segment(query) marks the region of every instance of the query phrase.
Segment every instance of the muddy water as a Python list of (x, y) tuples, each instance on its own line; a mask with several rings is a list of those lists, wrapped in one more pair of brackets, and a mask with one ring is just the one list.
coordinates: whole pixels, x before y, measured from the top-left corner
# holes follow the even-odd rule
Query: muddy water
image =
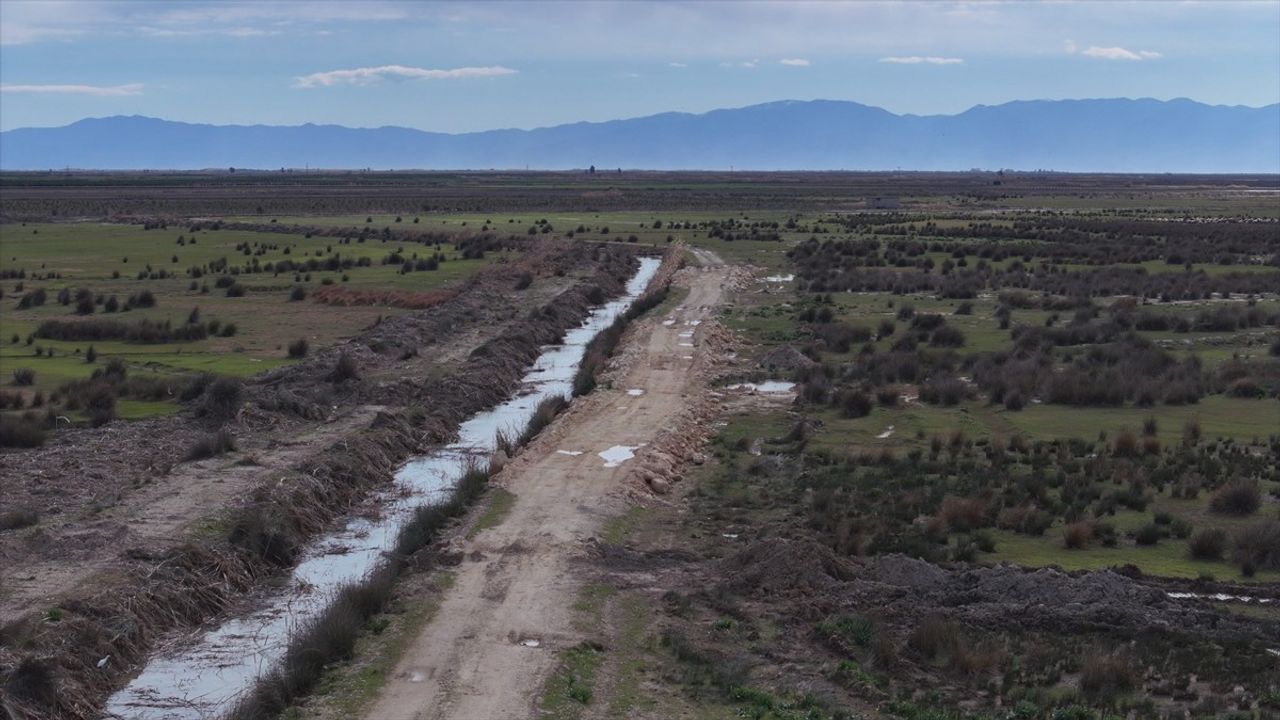
[(554, 396), (570, 397), (574, 373), (589, 341), (621, 315), (644, 290), (660, 265), (658, 258), (643, 258), (624, 295), (593, 311), (583, 325), (568, 332), (560, 345), (546, 347), (523, 379), (523, 388), (505, 403), (476, 415), (461, 425), (457, 442), (405, 464), (397, 474), (394, 489), (379, 497), (382, 514), (376, 520), (352, 519), (340, 530), (316, 539), (284, 585), (260, 600), (255, 610), (226, 620), (175, 649), (152, 658), (136, 679), (108, 700), (107, 716), (153, 720), (193, 720), (213, 718), (228, 711), (259, 675), (273, 668), (284, 654), (291, 630), (319, 614), (339, 587), (362, 579), (392, 546), (400, 528), (418, 506), (443, 500), (469, 464), (486, 458), (494, 451), (497, 432), (516, 434), (526, 426), (540, 402)]

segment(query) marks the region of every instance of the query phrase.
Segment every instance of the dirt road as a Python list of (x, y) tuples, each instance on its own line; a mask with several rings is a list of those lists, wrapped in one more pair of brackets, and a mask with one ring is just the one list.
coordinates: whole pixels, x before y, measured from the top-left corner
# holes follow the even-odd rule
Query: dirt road
[(690, 289), (685, 301), (667, 316), (638, 321), (625, 349), (626, 363), (610, 389), (602, 388), (582, 400), (514, 460), (495, 479), (518, 497), (502, 523), (460, 543), (465, 558), (433, 620), (411, 644), (367, 717), (391, 720), (455, 718), (459, 720), (535, 718), (543, 682), (555, 668), (558, 651), (586, 639), (573, 628), (572, 608), (582, 586), (573, 562), (607, 519), (625, 510), (621, 489), (628, 451), (652, 441), (679, 416), (711, 358), (702, 346), (703, 320), (712, 319), (721, 302), (730, 273), (713, 255), (700, 259), (705, 267), (684, 269), (676, 281)]

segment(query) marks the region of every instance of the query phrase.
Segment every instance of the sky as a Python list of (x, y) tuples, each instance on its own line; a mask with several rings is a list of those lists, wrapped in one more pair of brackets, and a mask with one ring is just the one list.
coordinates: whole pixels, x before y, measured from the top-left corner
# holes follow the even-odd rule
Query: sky
[(1280, 102), (1280, 1), (1108, 2), (1093, 0), (1034, 2), (729, 2), (386, 2), (292, 1), (224, 2), (0, 0), (0, 129), (64, 125), (86, 117), (138, 114), (180, 121), (222, 124), (332, 123), (354, 127), (401, 126), (448, 133), (642, 116), (667, 111), (698, 112), (786, 99), (853, 100), (899, 113), (948, 114), (1013, 100), (1118, 97), (1188, 98), (1212, 104), (1260, 106)]

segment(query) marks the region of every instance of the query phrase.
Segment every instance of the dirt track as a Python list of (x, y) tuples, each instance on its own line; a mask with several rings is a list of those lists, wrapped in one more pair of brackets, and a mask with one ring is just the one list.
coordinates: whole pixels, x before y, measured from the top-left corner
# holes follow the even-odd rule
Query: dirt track
[(713, 319), (731, 275), (714, 256), (698, 257), (705, 267), (686, 269), (677, 280), (690, 288), (685, 302), (664, 317), (637, 322), (626, 344), (624, 365), (609, 388), (602, 388), (580, 402), (506, 467), (496, 480), (518, 497), (503, 522), (456, 546), (466, 557), (432, 622), (414, 639), (367, 717), (394, 720), (417, 718), (498, 719), (536, 717), (541, 687), (556, 665), (558, 651), (587, 639), (573, 627), (572, 612), (582, 582), (573, 563), (605, 520), (625, 509), (622, 485), (632, 459), (610, 468), (598, 454), (614, 446), (638, 447), (655, 440), (686, 408), (706, 366), (715, 360), (702, 340), (708, 326), (689, 323)]

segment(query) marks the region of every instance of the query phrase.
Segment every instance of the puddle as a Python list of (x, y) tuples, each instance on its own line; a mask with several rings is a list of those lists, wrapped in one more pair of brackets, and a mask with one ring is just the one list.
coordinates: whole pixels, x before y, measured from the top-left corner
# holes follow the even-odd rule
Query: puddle
[(410, 681), (414, 683), (419, 683), (425, 681), (426, 677), (426, 674), (420, 671), (414, 670), (410, 677)]
[(701, 324), (703, 322), (700, 320), (690, 320), (685, 323), (688, 327), (689, 326), (695, 327)]
[(585, 453), (582, 451), (560, 450), (556, 450), (556, 453), (569, 456), (579, 456)]
[(635, 388), (626, 390), (627, 395), (636, 397), (641, 396), (645, 394), (645, 390), (641, 389), (633, 389)]
[(667, 319), (662, 322), (663, 325), (668, 327), (672, 326), (676, 324), (676, 321), (673, 319)]
[(519, 645), (526, 647), (533, 648), (538, 648), (541, 644), (540, 640), (536, 639), (525, 639), (520, 641), (519, 640)]
[[(497, 431), (523, 430), (542, 400), (555, 396), (571, 397), (572, 380), (587, 343), (623, 313), (645, 288), (659, 266), (658, 258), (641, 258), (639, 270), (626, 285), (626, 294), (593, 311), (580, 327), (568, 331), (559, 345), (546, 346), (524, 377), (524, 386), (507, 401), (462, 423), (456, 442), (405, 464), (397, 473), (393, 487), (375, 497), (380, 511), (377, 519), (353, 518), (342, 529), (315, 539), (304, 551), (285, 588), (263, 598), (257, 611), (227, 618), (188, 645), (154, 656), (131, 683), (108, 699), (105, 714), (142, 720), (198, 720), (215, 717), (231, 708), (260, 675), (276, 667), (286, 650), (291, 631), (320, 614), (341, 586), (360, 581), (393, 546), (400, 528), (418, 507), (446, 500), (455, 483), (469, 465), (486, 459), (494, 450)], [(327, 554), (333, 547), (344, 547), (343, 554)]]
[(791, 392), (795, 388), (795, 383), (782, 381), (766, 381), (758, 383), (739, 383), (727, 386), (727, 389), (734, 390), (748, 390), (754, 392), (770, 394)]
[(679, 333), (678, 337), (683, 338), (691, 338), (695, 335), (693, 331), (687, 331)]
[(690, 348), (695, 347), (693, 343), (682, 342), (678, 344), (681, 347), (686, 347)]
[(891, 436), (894, 432), (894, 426), (890, 425), (884, 431), (876, 435), (876, 439), (885, 439)]
[(690, 360), (694, 359), (692, 355), (684, 355), (686, 356), (682, 356), (682, 359), (686, 360)]
[(1267, 604), (1275, 601), (1270, 598), (1259, 598), (1248, 596), (1241, 596), (1222, 593), (1208, 594), (1203, 594), (1191, 592), (1168, 592), (1167, 596), (1174, 599), (1202, 599), (1223, 602), (1233, 602)]
[(634, 458), (634, 451), (640, 446), (630, 446), (616, 445), (597, 454), (605, 461), (604, 467), (609, 468), (620, 466), (624, 461)]
[(794, 280), (794, 274), (789, 274), (785, 275), (774, 275), (763, 278), (763, 282), (780, 283), (790, 282)]

